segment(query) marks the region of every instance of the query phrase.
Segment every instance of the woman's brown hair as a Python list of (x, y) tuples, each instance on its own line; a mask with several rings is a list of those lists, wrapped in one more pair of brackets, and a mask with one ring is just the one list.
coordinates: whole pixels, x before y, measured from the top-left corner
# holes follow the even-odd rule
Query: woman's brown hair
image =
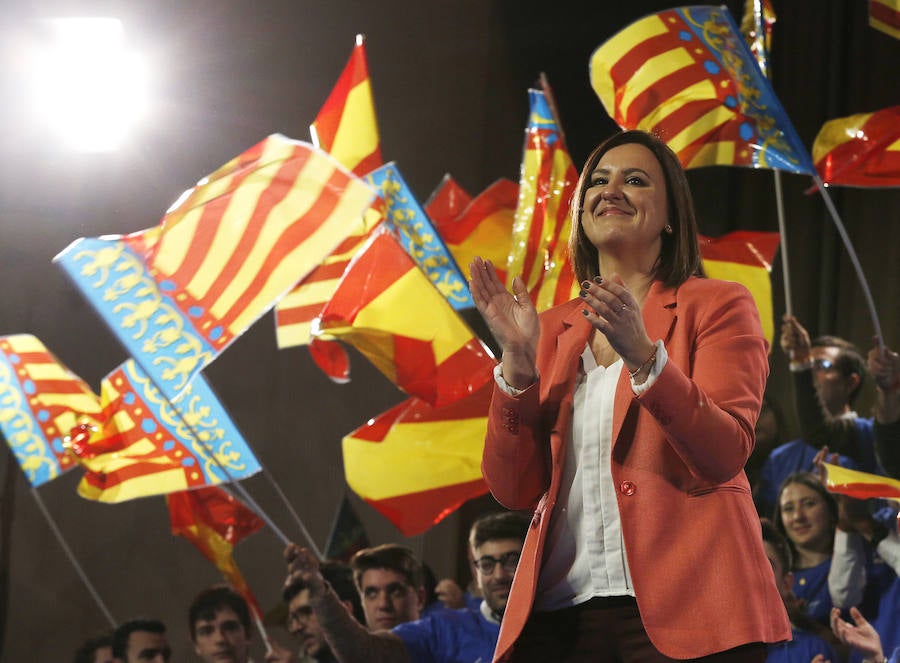
[(691, 193), (684, 170), (674, 152), (656, 137), (644, 131), (628, 130), (611, 136), (592, 151), (588, 157), (579, 177), (571, 205), (572, 231), (569, 240), (570, 259), (578, 281), (589, 280), (598, 275), (599, 261), (597, 249), (585, 234), (581, 222), (585, 192), (593, 172), (602, 156), (614, 147), (634, 143), (647, 147), (654, 155), (661, 166), (665, 179), (668, 215), (667, 223), (671, 226), (673, 233), (663, 232), (660, 254), (654, 270), (654, 277), (668, 287), (677, 287), (693, 275), (704, 276), (698, 240), (697, 225)]

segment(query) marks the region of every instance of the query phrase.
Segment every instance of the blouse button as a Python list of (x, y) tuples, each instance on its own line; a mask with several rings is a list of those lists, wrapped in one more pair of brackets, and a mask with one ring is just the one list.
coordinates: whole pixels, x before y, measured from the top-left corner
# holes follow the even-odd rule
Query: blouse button
[(634, 494), (636, 490), (636, 487), (634, 483), (626, 480), (621, 483), (620, 487), (620, 491), (623, 495), (630, 496)]

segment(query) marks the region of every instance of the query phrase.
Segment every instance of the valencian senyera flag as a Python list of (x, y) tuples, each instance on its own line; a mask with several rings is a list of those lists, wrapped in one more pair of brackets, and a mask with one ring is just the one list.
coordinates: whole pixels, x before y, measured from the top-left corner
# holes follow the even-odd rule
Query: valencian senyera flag
[(312, 335), (329, 340), (340, 340), (353, 346), (400, 389), (435, 406), (446, 405), (474, 392), (492, 378), (494, 361), (490, 351), (475, 335), (389, 231), (383, 228), (376, 231), (350, 265), (333, 296), (313, 325)]
[(570, 204), (578, 176), (565, 144), (563, 133), (556, 118), (549, 86), (542, 79), (542, 89), (529, 89), (530, 112), (525, 134), (525, 143), (521, 165), (517, 204), (512, 231), (512, 240), (506, 268), (508, 287), (516, 276), (521, 276), (539, 311), (568, 300), (577, 294), (578, 288), (568, 256), (567, 243), (571, 229)]
[(880, 31), (896, 39), (900, 39), (900, 0), (869, 0), (868, 7), (870, 27)]
[(506, 263), (510, 248), (513, 224), (518, 195), (518, 187), (512, 180), (499, 179), (473, 199), (451, 179), (445, 178), (426, 205), (425, 210), (458, 265), (468, 266), (476, 255), (494, 263), (500, 280), (506, 280)]
[(821, 178), (826, 185), (836, 185), (862, 187), (900, 187), (900, 105), (870, 113), (866, 113), (830, 120), (823, 125), (815, 139), (812, 152), (814, 161)]
[(101, 410), (100, 399), (83, 380), (68, 370), (37, 338), (27, 333), (0, 337), (0, 431), (32, 486), (37, 487), (77, 465), (66, 451), (64, 442), (72, 428), (82, 424), (90, 426), (98, 426)]
[(314, 144), (326, 151), (351, 171), (362, 177), (383, 164), (380, 149), (380, 140), (364, 45), (363, 35), (357, 35), (356, 44), (344, 69), (328, 98), (311, 126), (310, 131)]
[(777, 19), (771, 4), (770, 0), (745, 0), (744, 14), (742, 18), (740, 29), (750, 50), (762, 73), (766, 78), (770, 78), (769, 53), (771, 53), (771, 40), (772, 28)]
[(772, 265), (780, 240), (779, 234), (772, 232), (735, 231), (718, 238), (698, 237), (705, 272), (709, 277), (742, 283), (749, 290), (757, 306), (764, 335), (771, 347), (774, 339), (774, 322), (771, 281), (770, 276)]
[(365, 179), (383, 198), (385, 206), (385, 224), (398, 235), (404, 248), (453, 308), (457, 310), (474, 306), (467, 280), (456, 263), (443, 240), (431, 223), (402, 176), (396, 164), (391, 162), (368, 174)]
[(642, 18), (623, 29), (600, 46), (589, 59), (591, 84), (610, 116), (623, 128), (644, 130), (655, 134), (672, 148), (686, 168), (714, 165), (727, 165), (776, 169), (798, 173), (815, 174), (812, 161), (775, 94), (725, 7), (691, 6), (662, 11)]
[(127, 349), (169, 400), (176, 401), (193, 378), (349, 235), (358, 231), (376, 196), (369, 187), (326, 154), (310, 145), (274, 134), (242, 154), (185, 193), (166, 214), (158, 227), (131, 235), (78, 239), (55, 258)]
[(261, 470), (258, 462), (226, 411), (200, 374), (189, 384), (177, 406), (169, 402), (134, 361), (128, 360), (103, 379), (101, 390), (104, 422), (97, 430), (84, 430), (82, 435), (73, 434), (68, 442), (69, 450), (87, 470), (78, 488), (79, 494), (87, 499), (111, 503), (223, 483), (248, 477)]
[(857, 499), (865, 499), (876, 498), (900, 500), (900, 481), (884, 476), (853, 470), (829, 463), (823, 463), (826, 470), (826, 486), (830, 492), (839, 493)]
[(489, 382), (469, 396), (445, 407), (435, 409), (417, 398), (409, 399), (367, 423), (343, 438), (343, 454), (346, 480), (354, 492), (386, 517), (407, 537), (422, 533), (458, 508), (464, 501), (488, 492), (480, 470), (492, 386)]
[(263, 522), (257, 515), (238, 500), (218, 487), (207, 487), (194, 490), (171, 493), (166, 496), (170, 517), (171, 534), (187, 539), (220, 571), (226, 580), (247, 602), (260, 622), (263, 614), (256, 599), (245, 580), (233, 557), (233, 547), (263, 526)]

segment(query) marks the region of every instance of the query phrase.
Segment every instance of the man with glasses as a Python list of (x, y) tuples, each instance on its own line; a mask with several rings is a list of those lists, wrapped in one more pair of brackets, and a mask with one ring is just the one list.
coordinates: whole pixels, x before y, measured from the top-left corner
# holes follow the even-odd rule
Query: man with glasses
[[(368, 632), (351, 619), (323, 578), (317, 560), (309, 551), (292, 544), (285, 551), (290, 577), (301, 579), (309, 588), (311, 606), (338, 661), (345, 663), (485, 663), (491, 661), (499, 632), (500, 620), (505, 609), (517, 563), (531, 518), (515, 511), (482, 516), (471, 527), (469, 540), (477, 584), (484, 597), (479, 609), (441, 610), (425, 618), (400, 624), (391, 629)], [(366, 571), (355, 577), (365, 606)], [(414, 581), (408, 584), (407, 592), (415, 593)], [(391, 590), (384, 586), (379, 593), (385, 595)]]
[[(771, 514), (782, 481), (794, 471), (814, 471), (814, 458), (821, 448), (827, 446), (830, 453), (838, 454), (838, 463), (846, 467), (872, 473), (883, 474), (875, 453), (876, 428), (888, 445), (900, 445), (897, 424), (861, 417), (853, 410), (853, 404), (860, 391), (866, 375), (866, 362), (857, 348), (846, 340), (833, 336), (821, 336), (811, 341), (808, 333), (794, 317), (785, 315), (782, 327), (780, 345), (790, 361), (796, 412), (802, 437), (782, 445), (773, 450), (762, 469), (760, 485), (755, 495), (758, 508), (763, 515)], [(876, 397), (880, 403), (887, 394), (877, 383)]]
[[(336, 660), (326, 640), (321, 626), (310, 604), (310, 592), (306, 583), (300, 578), (290, 577), (283, 591), (282, 596), (288, 610), (286, 628), (297, 641), (306, 660), (311, 660), (317, 663), (332, 663)], [(362, 613), (358, 595), (354, 585), (350, 568), (345, 564), (334, 561), (322, 562), (320, 571), (323, 578), (335, 592), (341, 604), (351, 618), (359, 618)], [(266, 660), (279, 661), (294, 661), (295, 659), (279, 648), (278, 655)]]

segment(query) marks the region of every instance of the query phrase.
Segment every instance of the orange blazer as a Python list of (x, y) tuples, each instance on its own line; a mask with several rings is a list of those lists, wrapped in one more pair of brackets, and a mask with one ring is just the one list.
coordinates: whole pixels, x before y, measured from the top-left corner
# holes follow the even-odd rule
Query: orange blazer
[[(760, 525), (743, 468), (754, 445), (754, 430), (768, 371), (767, 348), (755, 305), (748, 291), (740, 284), (693, 277), (675, 290), (653, 283), (641, 311), (649, 338), (664, 340), (669, 359), (653, 385), (640, 396), (634, 396), (627, 371), (622, 371), (615, 395), (611, 463), (628, 563), (643, 624), (654, 646), (666, 656), (682, 659), (700, 657), (753, 642), (776, 642), (791, 639), (790, 625), (762, 544)], [(581, 312), (584, 305), (578, 298), (541, 314), (541, 334), (536, 361), (540, 380), (515, 398), (495, 386), (481, 468), (495, 498), (509, 509), (535, 509), (502, 623), (494, 661), (507, 660), (532, 608), (551, 516), (556, 506), (573, 409), (574, 381), (591, 328)]]

